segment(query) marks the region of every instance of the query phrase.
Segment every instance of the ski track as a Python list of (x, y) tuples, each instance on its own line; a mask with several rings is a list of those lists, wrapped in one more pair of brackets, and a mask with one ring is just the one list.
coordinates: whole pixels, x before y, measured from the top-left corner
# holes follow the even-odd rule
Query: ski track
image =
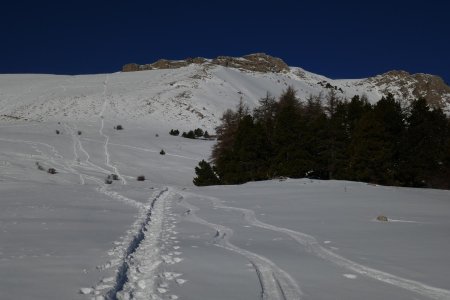
[[(75, 169), (73, 169), (73, 166), (79, 164), (80, 159), (78, 154), (77, 147), (77, 142), (74, 131), (66, 124), (63, 125), (70, 134), (72, 138), (73, 146), (74, 158), (73, 158), (72, 168), (75, 172)], [(85, 184), (85, 180), (83, 175), (77, 171), (76, 171), (78, 174), (79, 175), (81, 184), (83, 185)]]
[(121, 264), (118, 268), (114, 287), (108, 291), (105, 297), (109, 300), (118, 300), (133, 299), (137, 300), (152, 299), (157, 300), (161, 299), (155, 292), (155, 282), (158, 267), (161, 263), (159, 241), (163, 225), (165, 201), (172, 193), (170, 188), (166, 188), (158, 192), (156, 196), (150, 198), (150, 205), (141, 209), (141, 215), (137, 220), (133, 226), (136, 230), (134, 235), (130, 240), (124, 252)]
[[(76, 161), (78, 162), (77, 166), (83, 167), (85, 169), (89, 169), (97, 171), (104, 174), (104, 175), (108, 175), (112, 172), (98, 165), (91, 162), (89, 153), (87, 152), (83, 146), (79, 137), (75, 132), (77, 129), (76, 127), (72, 128), (69, 127), (69, 131), (73, 138), (76, 145), (74, 145), (74, 149), (75, 153), (76, 153), (78, 148), (86, 157), (84, 163)], [(82, 164), (86, 164), (90, 166), (92, 168), (89, 168), (85, 165)], [(79, 158), (79, 153), (74, 155)]]
[[(107, 143), (110, 145), (118, 146), (141, 151), (160, 154), (160, 150), (155, 150), (141, 147), (137, 147), (123, 144), (113, 143)], [(174, 154), (168, 153), (166, 152), (165, 156), (170, 156), (175, 157), (182, 158), (190, 160), (198, 161), (202, 159), (201, 157), (196, 158), (192, 157)], [(85, 140), (99, 143), (99, 141), (93, 139), (87, 138), (82, 138)]]
[(123, 184), (127, 184), (127, 182), (125, 178), (121, 175), (117, 167), (110, 162), (110, 155), (108, 147), (108, 145), (110, 137), (103, 132), (104, 128), (104, 112), (105, 112), (108, 101), (107, 94), (106, 96), (107, 91), (107, 87), (109, 78), (109, 74), (107, 74), (105, 80), (103, 84), (104, 87), (102, 95), (104, 99), (104, 100), (100, 114), (99, 114), (101, 122), (101, 126), (99, 130), (100, 135), (104, 137), (105, 140), (104, 145), (105, 163), (108, 167), (112, 169), (114, 173), (118, 175)]
[[(246, 257), (251, 263), (255, 270), (259, 280), (261, 288), (261, 299), (266, 300), (290, 300), (301, 299), (303, 294), (295, 280), (286, 272), (280, 268), (268, 258), (238, 247), (233, 244), (229, 241), (233, 234), (233, 230), (222, 225), (211, 223), (197, 216), (195, 212), (199, 210), (197, 207), (189, 203), (182, 197), (178, 203), (180, 205), (186, 208), (190, 212), (186, 216), (187, 220), (204, 225), (217, 231), (214, 237), (215, 245)], [(179, 192), (181, 196), (185, 193)]]
[(336, 265), (347, 269), (359, 274), (394, 286), (399, 287), (432, 299), (441, 300), (450, 300), (450, 291), (443, 289), (430, 286), (417, 281), (407, 279), (385, 272), (362, 265), (341, 256), (321, 246), (315, 237), (310, 235), (285, 228), (276, 226), (259, 221), (255, 216), (255, 212), (249, 209), (227, 206), (223, 205), (220, 199), (193, 193), (185, 193), (192, 196), (211, 201), (216, 208), (232, 210), (243, 213), (244, 219), (251, 225), (280, 233), (286, 234), (305, 247), (307, 251), (314, 254), (319, 257)]
[[(80, 183), (83, 184), (85, 183), (83, 178), (81, 174), (71, 166), (67, 164), (63, 156), (61, 156), (54, 146), (44, 143), (25, 140), (16, 140), (0, 138), (0, 140), (16, 143), (23, 143), (31, 145), (31, 148), (35, 150), (36, 152), (40, 154), (40, 158), (50, 162), (54, 166), (58, 166), (59, 170), (63, 170), (70, 173), (80, 176)], [(39, 145), (50, 149), (52, 156), (48, 156), (44, 151), (38, 148)]]

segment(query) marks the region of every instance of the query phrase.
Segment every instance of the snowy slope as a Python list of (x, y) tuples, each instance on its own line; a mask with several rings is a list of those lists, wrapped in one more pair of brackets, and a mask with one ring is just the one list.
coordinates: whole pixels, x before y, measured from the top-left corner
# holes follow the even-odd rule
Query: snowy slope
[[(1, 124), (0, 129), (0, 269), (0, 299), (312, 299), (450, 299), (449, 271), (447, 263), (450, 259), (450, 191), (382, 187), (349, 182), (297, 180), (258, 182), (237, 186), (198, 188), (192, 186), (193, 169), (200, 159), (208, 157), (213, 142), (169, 136), (163, 126), (129, 123), (123, 123), (124, 131), (112, 130), (115, 120), (98, 117), (96, 122), (56, 122)], [(114, 171), (121, 179), (110, 185), (104, 183), (106, 176)], [(35, 162), (46, 168), (55, 167), (59, 174), (52, 175), (38, 169)], [(374, 220), (380, 214), (387, 215), (391, 221), (384, 223)], [(137, 175), (145, 175), (148, 180), (141, 182), (136, 181)], [(159, 154), (160, 149), (167, 151), (165, 156)], [(62, 133), (56, 136), (55, 129)]]
[[(252, 106), (269, 90), (275, 96), (291, 84), (303, 95), (321, 92), (321, 86), (312, 82), (331, 81), (323, 77), (294, 68), (286, 74), (244, 72), (236, 69), (191, 65), (177, 69), (80, 76), (25, 75), (0, 75), (0, 196), (0, 299), (40, 300), (73, 299), (326, 299), (450, 299), (449, 269), (450, 253), (450, 191), (384, 187), (351, 182), (298, 180), (257, 182), (243, 185), (200, 188), (192, 186), (194, 168), (200, 160), (208, 158), (214, 141), (193, 140), (170, 136), (169, 129), (189, 130), (197, 127), (212, 130), (224, 110), (235, 105), (241, 97)], [(360, 86), (350, 81), (335, 81), (349, 97)], [(104, 180), (113, 172), (120, 179), (108, 185)], [(387, 215), (391, 222), (375, 221), (379, 214)], [(113, 130), (116, 124), (123, 124), (124, 130)], [(57, 174), (46, 173), (48, 168), (56, 168)], [(138, 175), (144, 175), (147, 181), (136, 181)], [(380, 94), (375, 90), (370, 96), (375, 100)]]
[(260, 99), (268, 92), (277, 97), (287, 86), (293, 86), (298, 92), (299, 98), (304, 100), (310, 95), (326, 94), (328, 90), (325, 86), (329, 84), (337, 89), (338, 96), (348, 99), (355, 95), (365, 95), (373, 102), (378, 101), (387, 92), (400, 93), (400, 85), (379, 84), (379, 79), (343, 80), (334, 80), (293, 67), (286, 73), (274, 73), (252, 72), (219, 66), (192, 64), (181, 68), (94, 75), (68, 76), (42, 75), (0, 75), (0, 117), (5, 120), (62, 121), (94, 121), (103, 108), (103, 94), (105, 83), (107, 87), (108, 106), (104, 112), (105, 116), (118, 120), (133, 120), (189, 129), (192, 123), (211, 131), (218, 123), (219, 118), (226, 109), (235, 107), (241, 98), (251, 107), (255, 107)]

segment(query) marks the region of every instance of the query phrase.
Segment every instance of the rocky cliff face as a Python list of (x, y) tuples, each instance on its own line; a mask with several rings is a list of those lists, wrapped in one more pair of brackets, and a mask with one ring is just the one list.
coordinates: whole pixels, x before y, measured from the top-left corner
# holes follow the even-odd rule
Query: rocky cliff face
[(191, 64), (218, 65), (235, 68), (245, 71), (257, 72), (261, 72), (265, 73), (269, 72), (278, 73), (289, 71), (289, 66), (281, 59), (262, 53), (257, 53), (255, 54), (251, 54), (240, 57), (220, 56), (212, 60), (200, 57), (194, 58), (188, 58), (184, 60), (170, 60), (162, 59), (150, 64), (140, 65), (132, 63), (124, 65), (122, 70), (124, 72), (160, 69), (174, 69), (190, 65)]
[(444, 107), (450, 103), (450, 87), (438, 76), (423, 73), (411, 74), (405, 71), (394, 70), (377, 76), (366, 79), (365, 82), (375, 86), (381, 90), (384, 94), (391, 93), (395, 95), (400, 95), (404, 98), (425, 98), (433, 107)]

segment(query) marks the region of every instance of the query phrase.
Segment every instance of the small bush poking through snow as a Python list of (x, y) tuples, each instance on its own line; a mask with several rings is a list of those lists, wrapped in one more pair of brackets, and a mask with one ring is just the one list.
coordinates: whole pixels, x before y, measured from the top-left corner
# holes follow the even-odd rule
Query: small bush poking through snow
[(169, 133), (170, 135), (177, 136), (180, 134), (179, 130), (177, 129), (173, 130), (175, 129), (171, 129)]
[(114, 127), (114, 129), (119, 130), (123, 130), (123, 126), (122, 125), (118, 125)]
[(107, 176), (105, 180), (105, 183), (108, 184), (112, 184), (115, 177), (116, 175), (118, 179), (118, 176), (115, 174), (111, 174)]
[(50, 168), (46, 171), (50, 174), (56, 174), (56, 172), (57, 174), (56, 169), (52, 168)]
[(60, 132), (61, 131), (57, 130), (55, 131), (58, 136), (60, 133)]
[(160, 152), (161, 155), (165, 155), (166, 154), (164, 150), (162, 149)]
[(78, 135), (81, 135), (83, 133), (80, 131), (78, 131)]
[(195, 135), (194, 131), (190, 130), (188, 133), (184, 132), (183, 131), (182, 137), (191, 139), (195, 139)]
[(198, 128), (194, 130), (194, 133), (195, 137), (202, 137), (204, 135), (204, 131), (200, 128)]
[(380, 215), (375, 218), (379, 221), (386, 222), (388, 222), (388, 218), (387, 217), (383, 215)]
[(119, 176), (116, 174), (111, 174), (109, 177), (113, 180), (119, 180)]
[(145, 181), (145, 176), (143, 175), (141, 175), (137, 177), (137, 181)]
[(43, 166), (39, 164), (41, 163), (37, 162), (35, 163), (38, 169), (39, 170), (44, 171), (45, 170)]

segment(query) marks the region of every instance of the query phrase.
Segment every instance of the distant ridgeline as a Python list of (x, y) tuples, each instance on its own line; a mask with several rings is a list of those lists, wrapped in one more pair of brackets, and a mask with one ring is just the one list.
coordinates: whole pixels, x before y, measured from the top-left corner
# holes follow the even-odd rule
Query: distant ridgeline
[[(291, 68), (280, 58), (263, 53), (255, 53), (239, 57), (221, 56), (211, 59), (200, 57), (177, 60), (160, 59), (155, 62), (148, 64), (141, 64), (131, 63), (127, 64), (122, 67), (122, 72), (128, 72), (143, 71), (163, 69), (176, 69), (192, 65), (198, 65), (203, 67), (205, 72), (210, 68), (218, 66), (237, 69), (244, 72), (256, 73), (270, 73), (287, 74), (293, 71), (300, 81), (304, 81), (312, 85), (317, 84), (322, 86), (325, 92), (329, 88), (334, 88), (342, 93), (344, 86), (339, 87), (331, 85), (327, 80), (319, 81), (306, 76), (304, 71), (297, 68)], [(409, 101), (412, 99), (425, 98), (430, 105), (443, 108), (448, 107), (450, 111), (450, 88), (441, 77), (435, 75), (419, 73), (413, 74), (400, 70), (393, 70), (386, 73), (360, 80), (354, 81), (347, 87), (361, 87), (365, 86), (369, 91), (377, 90), (383, 95), (390, 93), (404, 101)]]
[(221, 119), (221, 124), (217, 129), (217, 142), (213, 149), (211, 164), (202, 160), (196, 170), (197, 177), (193, 180), (195, 185), (228, 184), (239, 184), (250, 181), (266, 180), (279, 177), (351, 180), (388, 185), (442, 188), (450, 189), (450, 119), (438, 108), (433, 108), (422, 98), (412, 102), (408, 107), (403, 108), (399, 101), (389, 94), (372, 106), (364, 97), (355, 96), (349, 101), (340, 99), (332, 88), (322, 100), (320, 96), (311, 96), (301, 102), (296, 96), (296, 90), (289, 88), (277, 99), (268, 95), (260, 101), (259, 107), (251, 111), (241, 102), (235, 110), (226, 110)]
[(190, 64), (207, 65), (218, 65), (235, 68), (243, 70), (259, 72), (272, 72), (277, 73), (289, 71), (289, 66), (281, 59), (262, 53), (254, 53), (256, 54), (251, 54), (241, 57), (219, 56), (214, 59), (208, 59), (200, 57), (194, 58), (189, 58), (182, 60), (171, 60), (161, 59), (151, 64), (140, 65), (133, 63), (124, 65), (122, 69), (123, 72), (141, 71), (159, 69), (174, 69), (190, 65)]

